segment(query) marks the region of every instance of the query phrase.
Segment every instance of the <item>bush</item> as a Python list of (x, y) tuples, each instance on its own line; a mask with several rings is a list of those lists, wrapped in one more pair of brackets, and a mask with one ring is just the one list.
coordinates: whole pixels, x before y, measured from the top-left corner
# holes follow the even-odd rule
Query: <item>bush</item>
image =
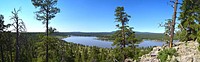
[(180, 42), (181, 41), (187, 41), (189, 37), (187, 35), (187, 31), (185, 30), (181, 30), (183, 31), (177, 31), (175, 35), (176, 35)]
[[(198, 32), (197, 35), (197, 41), (200, 45), (200, 32)], [(200, 51), (200, 46), (199, 44), (198, 50)]]
[(174, 56), (177, 56), (176, 50), (174, 49), (166, 49), (161, 51), (157, 54), (159, 54), (158, 57), (161, 61), (161, 62), (165, 62), (167, 60), (168, 54), (171, 58), (174, 54)]

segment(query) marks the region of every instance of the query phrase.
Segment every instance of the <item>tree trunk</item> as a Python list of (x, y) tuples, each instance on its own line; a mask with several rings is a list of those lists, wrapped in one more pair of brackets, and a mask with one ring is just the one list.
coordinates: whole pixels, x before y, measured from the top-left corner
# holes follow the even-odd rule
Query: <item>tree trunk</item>
[(13, 62), (12, 55), (12, 50), (10, 48), (10, 61)]
[(1, 51), (1, 58), (2, 62), (6, 62), (4, 60), (3, 48), (2, 44), (0, 47)]
[(124, 26), (124, 22), (122, 22), (122, 31), (123, 43), (123, 48), (125, 48), (125, 33)]
[(46, 62), (48, 62), (48, 44), (46, 44)]
[[(122, 31), (123, 43), (123, 50), (125, 47), (125, 30), (123, 29), (125, 29), (124, 25), (124, 21), (122, 21)], [(124, 52), (123, 51), (124, 55), (124, 61), (126, 58), (126, 53)]]
[(47, 38), (46, 45), (46, 62), (48, 62), (48, 23), (49, 21), (48, 16), (49, 18), (48, 13), (48, 7), (47, 9), (46, 13), (47, 11), (46, 17), (47, 15), (46, 22), (46, 34)]
[(175, 30), (174, 26), (175, 28), (176, 15), (177, 8), (178, 0), (176, 0), (174, 4), (174, 11), (172, 23), (171, 32), (169, 33), (171, 33), (169, 46), (171, 49), (172, 46), (174, 34), (174, 28)]
[(19, 28), (18, 22), (18, 18), (16, 18), (16, 26), (17, 24), (16, 29), (16, 57), (15, 62), (19, 62), (19, 31), (18, 26)]

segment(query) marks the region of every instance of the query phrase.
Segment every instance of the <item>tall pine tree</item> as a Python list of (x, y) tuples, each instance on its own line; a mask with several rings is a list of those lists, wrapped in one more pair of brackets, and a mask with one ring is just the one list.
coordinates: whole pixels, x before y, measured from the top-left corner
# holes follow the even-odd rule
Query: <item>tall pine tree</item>
[[(56, 16), (54, 15), (60, 12), (60, 9), (54, 6), (57, 4), (57, 0), (31, 0), (33, 5), (37, 8), (40, 8), (38, 9), (40, 10), (35, 12), (37, 17), (36, 19), (40, 21), (44, 21), (41, 23), (46, 24), (46, 33), (47, 39), (48, 40), (49, 31), (48, 33), (49, 26), (48, 28), (49, 20), (50, 20)], [(48, 62), (48, 56), (49, 58), (48, 53), (48, 49), (49, 49), (48, 45), (48, 41), (47, 40), (46, 42), (46, 62)]]
[(183, 41), (196, 40), (197, 36), (198, 31), (199, 33), (200, 27), (200, 4), (199, 6), (200, 2), (199, 0), (183, 0), (182, 6), (180, 8), (181, 10), (179, 19), (180, 21), (180, 23), (178, 27), (180, 28), (181, 32), (179, 33), (179, 37), (181, 41)]
[(135, 32), (132, 31), (133, 28), (128, 26), (129, 17), (130, 19), (131, 15), (130, 17), (124, 10), (124, 7), (117, 7), (115, 11), (115, 14), (116, 18), (115, 18), (117, 23), (118, 22), (120, 23), (116, 25), (119, 30), (116, 31), (113, 36), (114, 36), (115, 39), (113, 45), (116, 45), (116, 49), (120, 48), (120, 52), (118, 53), (121, 53), (123, 56), (123, 60), (121, 61), (124, 61), (127, 57), (129, 46), (132, 46), (133, 48), (133, 44), (134, 46), (137, 40), (135, 37)]

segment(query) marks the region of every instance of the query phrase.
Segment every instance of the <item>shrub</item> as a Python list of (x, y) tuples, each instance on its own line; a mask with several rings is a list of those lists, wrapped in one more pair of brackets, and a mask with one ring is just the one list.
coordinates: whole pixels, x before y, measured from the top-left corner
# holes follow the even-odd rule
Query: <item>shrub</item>
[(158, 55), (159, 53), (158, 58), (162, 61), (160, 62), (165, 62), (167, 60), (168, 54), (171, 58), (174, 54), (174, 56), (177, 56), (176, 50), (171, 48), (172, 49), (165, 49), (159, 52)]

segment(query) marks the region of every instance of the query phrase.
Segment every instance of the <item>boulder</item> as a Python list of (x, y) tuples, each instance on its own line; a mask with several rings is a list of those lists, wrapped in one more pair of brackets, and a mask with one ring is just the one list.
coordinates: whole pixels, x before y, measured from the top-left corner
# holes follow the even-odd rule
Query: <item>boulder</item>
[[(176, 50), (178, 55), (176, 56), (169, 57), (168, 55), (167, 61), (170, 62), (199, 62), (200, 60), (200, 51), (198, 50), (199, 44), (197, 41), (188, 41), (186, 42), (178, 42), (174, 43), (173, 49), (174, 48)], [(160, 61), (157, 57), (158, 53), (164, 49), (167, 49), (168, 48), (167, 45), (168, 44), (164, 45), (161, 47), (154, 47), (152, 51), (148, 54), (142, 56), (140, 60), (140, 62), (160, 62)]]

